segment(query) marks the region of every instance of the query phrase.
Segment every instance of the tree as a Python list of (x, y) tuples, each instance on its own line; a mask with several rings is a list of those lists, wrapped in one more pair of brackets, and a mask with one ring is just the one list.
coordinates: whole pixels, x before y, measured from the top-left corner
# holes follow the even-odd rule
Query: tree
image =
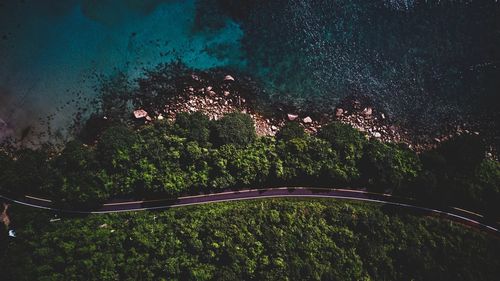
[(341, 181), (345, 178), (345, 174), (340, 165), (337, 154), (326, 141), (316, 138), (307, 136), (304, 138), (295, 138), (288, 141), (279, 141), (276, 146), (276, 152), (278, 156), (278, 160), (276, 166), (276, 174), (277, 178), (289, 183), (300, 184), (311, 184), (322, 176), (328, 176), (329, 179), (333, 179)]
[(465, 134), (463, 135), (457, 136), (445, 142), (437, 149), (437, 153), (441, 154), (447, 162), (447, 169), (453, 173), (462, 173), (470, 175), (474, 173), (475, 169), (480, 165), (485, 156), (486, 148), (483, 140), (479, 136), (470, 134)]
[(365, 136), (360, 132), (349, 125), (338, 122), (333, 122), (321, 128), (318, 134), (318, 137), (328, 141), (339, 154), (339, 156), (344, 165), (346, 171), (350, 180), (356, 180), (359, 176), (358, 164), (363, 155), (363, 149), (367, 142)]
[(213, 128), (213, 136), (212, 138), (214, 143), (220, 146), (226, 144), (233, 144), (237, 146), (244, 146), (249, 144), (253, 142), (256, 138), (255, 128), (253, 121), (249, 115), (242, 113), (234, 112), (226, 115), (222, 118), (216, 122)]
[(242, 148), (231, 144), (223, 145), (213, 152), (210, 167), (212, 167), (211, 178), (211, 186), (214, 188), (225, 188), (235, 186), (239, 188), (254, 185), (258, 185), (268, 181), (276, 158), (274, 144), (261, 140)]
[(437, 148), (433, 150), (422, 153), (420, 157), (423, 169), (410, 193), (423, 201), (429, 201), (445, 205), (456, 205), (492, 214), (499, 213), (495, 203), (498, 199), (499, 193), (498, 189), (499, 166), (498, 161), (487, 159), (485, 157), (484, 143), (479, 137), (472, 135), (463, 135), (447, 141)]
[(52, 161), (53, 174), (47, 182), (46, 188), (53, 198), (57, 203), (69, 208), (88, 207), (93, 207), (98, 205), (110, 197), (113, 193), (113, 187), (107, 179), (106, 173), (98, 168), (99, 167), (94, 150), (78, 141), (68, 142), (60, 155)]
[(16, 156), (17, 160), (13, 162), (13, 171), (15, 181), (11, 182), (12, 186), (12, 191), (23, 194), (24, 193), (38, 192), (44, 184), (46, 178), (50, 176), (51, 172), (47, 164), (48, 160), (47, 152), (42, 149), (34, 150), (25, 148), (16, 152)]
[(476, 176), (477, 176), (479, 185), (482, 187), (483, 200), (477, 203), (482, 206), (488, 214), (494, 215), (494, 219), (500, 219), (500, 208), (499, 204), (500, 200), (500, 164), (498, 161), (487, 159), (485, 159), (476, 170)]
[(108, 128), (102, 135), (99, 140), (96, 148), (97, 152), (97, 156), (103, 167), (104, 167), (109, 171), (126, 171), (134, 161), (133, 152), (138, 148), (138, 144), (140, 139), (138, 134), (124, 125), (119, 125)]
[(421, 164), (416, 154), (412, 151), (399, 145), (389, 144), (385, 144), (378, 141), (371, 141), (365, 147), (364, 154), (360, 166), (362, 179), (368, 186), (371, 189), (378, 192), (391, 191), (397, 190), (410, 184), (417, 176), (421, 169)]
[(13, 172), (13, 168), (14, 162), (12, 158), (2, 151), (0, 151), (0, 191), (4, 192), (8, 192), (12, 190), (14, 182), (16, 181), (15, 177), (18, 176)]
[(183, 112), (177, 115), (175, 123), (175, 130), (177, 134), (188, 139), (188, 141), (195, 141), (203, 145), (208, 143), (210, 134), (210, 121), (208, 117), (200, 112), (191, 113), (191, 114)]
[(101, 115), (96, 114), (92, 114), (86, 121), (82, 128), (80, 130), (78, 134), (78, 139), (82, 141), (83, 143), (91, 145), (95, 143), (100, 137), (103, 132), (112, 125), (110, 120), (106, 119)]
[(209, 164), (210, 160), (210, 153), (209, 149), (201, 146), (195, 141), (191, 141), (186, 144), (184, 148), (183, 154), (181, 158), (180, 164), (183, 170), (186, 174), (186, 179), (188, 187), (194, 188), (203, 189), (207, 187), (209, 182), (209, 174), (211, 168)]

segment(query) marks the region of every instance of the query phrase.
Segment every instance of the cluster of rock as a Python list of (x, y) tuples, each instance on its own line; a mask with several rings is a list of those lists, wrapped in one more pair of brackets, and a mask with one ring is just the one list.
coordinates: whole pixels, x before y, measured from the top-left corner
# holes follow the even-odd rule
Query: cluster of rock
[[(340, 102), (332, 112), (315, 118), (311, 116), (294, 112), (282, 112), (274, 117), (265, 117), (256, 111), (252, 103), (230, 87), (236, 79), (230, 75), (221, 76), (219, 83), (207, 81), (203, 83), (197, 83), (198, 86), (187, 85), (179, 95), (170, 100), (164, 107), (162, 111), (150, 113), (143, 109), (136, 109), (133, 113), (134, 118), (143, 122), (166, 119), (173, 122), (179, 112), (201, 112), (206, 115), (212, 120), (217, 120), (232, 112), (248, 113), (255, 123), (256, 131), (259, 136), (274, 136), (286, 122), (299, 122), (309, 134), (315, 134), (325, 125), (333, 121), (337, 121), (348, 124), (362, 132), (369, 138), (377, 139), (383, 142), (404, 143), (410, 148), (416, 151), (423, 151), (433, 148), (439, 143), (462, 133), (478, 133), (459, 128), (453, 132), (445, 134), (439, 137), (427, 138), (423, 141), (415, 139), (410, 132), (390, 121), (386, 113), (378, 110), (371, 103), (366, 100), (354, 98), (349, 98)], [(199, 78), (193, 74), (193, 80), (200, 82)]]
[[(285, 122), (264, 117), (253, 109), (250, 103), (236, 91), (231, 91), (230, 87), (224, 87), (236, 80), (232, 75), (225, 75), (222, 79), (222, 84), (218, 84), (217, 86), (207, 85), (203, 87), (186, 86), (182, 93), (166, 104), (163, 111), (158, 113), (149, 113), (142, 109), (138, 109), (133, 112), (135, 118), (147, 122), (151, 121), (155, 119), (159, 120), (166, 119), (173, 122), (179, 112), (201, 112), (206, 115), (212, 120), (217, 120), (221, 118), (225, 115), (232, 112), (240, 112), (249, 114), (254, 121), (257, 134), (261, 136), (273, 136)], [(197, 80), (197, 77), (192, 78)]]
[(350, 125), (362, 132), (364, 132), (368, 137), (378, 139), (384, 142), (407, 143), (410, 148), (413, 146), (407, 132), (403, 129), (389, 122), (386, 113), (377, 110), (370, 105), (363, 104), (361, 101), (355, 99), (351, 101), (351, 105), (349, 108), (337, 107), (334, 112), (333, 119)]
[[(368, 137), (378, 139), (383, 142), (404, 143), (411, 149), (417, 152), (421, 152), (435, 148), (442, 142), (463, 134), (471, 134), (480, 135), (479, 130), (474, 130), (469, 124), (460, 124), (443, 129), (440, 133), (436, 135), (411, 132), (403, 127), (397, 125), (390, 121), (386, 113), (377, 111), (372, 105), (363, 104), (363, 102), (356, 99), (349, 100), (348, 106), (344, 101), (343, 107), (339, 106), (336, 108), (332, 119), (348, 124), (365, 133)], [(490, 151), (487, 155), (491, 157), (492, 153)]]
[[(441, 143), (453, 138), (464, 134), (468, 135), (472, 134), (476, 135), (480, 135), (479, 131), (472, 128), (470, 124), (458, 124), (453, 126), (449, 126), (446, 130), (443, 129), (441, 133), (437, 135), (432, 136), (426, 135), (427, 136), (422, 136), (418, 142), (419, 150), (427, 150), (433, 148), (437, 146)], [(491, 157), (491, 153), (489, 151), (487, 155)], [(493, 150), (492, 146), (489, 150)]]
[[(163, 112), (151, 114), (142, 109), (138, 109), (134, 111), (134, 117), (148, 123), (154, 119), (162, 120), (163, 119), (174, 121), (178, 112), (201, 112), (208, 116), (211, 120), (217, 120), (226, 114), (233, 112), (239, 112), (248, 113), (255, 122), (256, 130), (257, 134), (261, 136), (274, 136), (286, 122), (300, 122), (301, 124), (308, 133), (315, 134), (324, 125), (335, 120), (348, 124), (365, 133), (370, 137), (376, 138), (386, 142), (404, 142), (409, 143), (402, 130), (394, 125), (388, 125), (385, 114), (377, 111), (370, 106), (366, 106), (356, 100), (352, 100), (352, 105), (345, 108), (337, 107), (333, 113), (325, 116), (319, 120), (312, 119), (313, 117), (305, 115), (302, 116), (294, 112), (286, 113), (286, 116), (271, 118), (266, 118), (252, 108), (252, 104), (236, 92), (232, 92), (228, 87), (206, 85), (206, 86), (198, 88), (191, 86), (187, 86), (181, 94), (169, 103), (165, 105)], [(228, 84), (236, 80), (230, 75), (226, 75), (222, 81)]]
[[(135, 119), (147, 122), (165, 119), (173, 122), (179, 112), (202, 112), (212, 120), (218, 120), (226, 114), (233, 112), (241, 112), (249, 114), (255, 123), (257, 134), (261, 136), (274, 136), (286, 122), (299, 122), (309, 134), (315, 134), (323, 125), (336, 120), (350, 125), (371, 137), (386, 142), (404, 142), (413, 147), (403, 130), (393, 125), (388, 125), (387, 118), (384, 113), (379, 112), (372, 107), (354, 99), (349, 101), (349, 105), (338, 106), (332, 114), (327, 114), (320, 118), (315, 119), (307, 115), (303, 115), (293, 112), (289, 112), (282, 116), (267, 118), (254, 110), (251, 102), (249, 102), (236, 91), (232, 91), (227, 85), (235, 81), (234, 77), (230, 75), (225, 75), (220, 82), (213, 85), (208, 84), (201, 87), (187, 85), (179, 95), (166, 104), (162, 112), (149, 113), (142, 109), (136, 109), (133, 113)], [(194, 80), (199, 79), (193, 75)]]

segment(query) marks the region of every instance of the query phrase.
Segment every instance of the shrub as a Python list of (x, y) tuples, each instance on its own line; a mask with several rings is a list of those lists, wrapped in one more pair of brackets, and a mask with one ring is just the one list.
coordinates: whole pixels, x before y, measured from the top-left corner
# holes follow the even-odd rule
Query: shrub
[(176, 118), (175, 125), (176, 133), (183, 137), (187, 138), (190, 141), (195, 141), (201, 144), (205, 144), (209, 141), (210, 131), (210, 121), (208, 117), (200, 112), (196, 112), (191, 114), (182, 112), (178, 114)]
[(226, 115), (221, 119), (217, 121), (214, 127), (213, 134), (213, 142), (218, 145), (231, 144), (238, 146), (244, 146), (249, 144), (253, 142), (256, 138), (255, 128), (253, 121), (249, 115), (241, 113), (234, 112)]
[(296, 138), (304, 138), (306, 133), (305, 132), (303, 127), (297, 122), (287, 122), (279, 131), (275, 137), (279, 140), (290, 140)]

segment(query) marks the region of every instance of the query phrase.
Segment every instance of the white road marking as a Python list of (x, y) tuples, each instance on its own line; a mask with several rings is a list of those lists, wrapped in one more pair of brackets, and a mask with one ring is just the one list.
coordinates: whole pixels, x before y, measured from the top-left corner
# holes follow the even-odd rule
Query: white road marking
[[(303, 198), (309, 197), (320, 198), (328, 198), (343, 199), (357, 201), (365, 201), (398, 206), (423, 210), (456, 218), (479, 225), (494, 231), (499, 232), (497, 228), (484, 224), (472, 219), (458, 215), (434, 209), (407, 204), (374, 199), (352, 197), (333, 195), (317, 195), (313, 194), (307, 195), (296, 195), (292, 194), (276, 195), (264, 195), (239, 198), (223, 199), (217, 199), (213, 201), (186, 203), (152, 207), (140, 208), (135, 208), (123, 210), (95, 211), (69, 211), (70, 213), (89, 214), (95, 214), (118, 213), (122, 212), (154, 210), (173, 208), (186, 206), (190, 206), (214, 203), (234, 201), (250, 200), (266, 198), (294, 197)], [(281, 188), (265, 189), (250, 189), (238, 191), (231, 191), (219, 193), (181, 197), (176, 199), (190, 199), (202, 197), (210, 197), (228, 194), (232, 194), (245, 193), (257, 191), (279, 190), (288, 189), (309, 189), (302, 187), (279, 187)], [(62, 212), (68, 211), (54, 208), (36, 205), (9, 198), (2, 196), (0, 197), (11, 201), (18, 204), (36, 208)], [(106, 206), (132, 204), (162, 201), (166, 199), (160, 199), (158, 200), (127, 202), (104, 204)], [(52, 202), (50, 200), (29, 196), (25, 197), (48, 202)], [(314, 190), (322, 189), (331, 191), (340, 190), (338, 189), (316, 188), (311, 188)], [(357, 190), (353, 192), (368, 193), (366, 192)], [(454, 208), (463, 211), (468, 211), (456, 208)], [(351, 192), (351, 190), (341, 190)], [(372, 194), (380, 195), (381, 194), (371, 193)], [(468, 212), (472, 214), (476, 213)]]
[(27, 195), (24, 196), (27, 198), (34, 199), (36, 200), (48, 202), (53, 202), (50, 200), (41, 198)]

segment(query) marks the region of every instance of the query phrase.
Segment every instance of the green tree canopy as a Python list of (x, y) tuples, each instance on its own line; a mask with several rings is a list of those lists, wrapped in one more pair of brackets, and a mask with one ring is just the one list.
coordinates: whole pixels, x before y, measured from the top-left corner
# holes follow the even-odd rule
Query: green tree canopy
[(451, 172), (473, 174), (475, 170), (475, 168), (479, 166), (485, 157), (486, 148), (483, 140), (480, 136), (469, 134), (465, 134), (453, 138), (443, 143), (436, 151), (445, 158), (447, 162), (447, 169)]
[(304, 184), (311, 184), (311, 181), (315, 182), (322, 176), (343, 174), (337, 154), (326, 141), (316, 138), (308, 136), (304, 138), (297, 138), (286, 141), (279, 141), (276, 146), (276, 150), (278, 157), (277, 167), (276, 172), (277, 178), (289, 182)]
[(204, 144), (208, 143), (210, 135), (210, 121), (208, 117), (200, 112), (188, 113), (183, 112), (178, 114), (177, 113), (175, 124), (176, 129), (176, 133), (181, 136), (185, 137), (190, 141), (195, 141), (200, 144)]
[(213, 133), (213, 142), (218, 145), (231, 144), (239, 146), (244, 146), (249, 144), (253, 142), (256, 138), (254, 122), (248, 114), (234, 112), (226, 115), (215, 123)]
[(16, 176), (14, 178), (14, 182), (11, 182), (13, 191), (21, 193), (27, 193), (38, 192), (43, 185), (46, 178), (50, 176), (51, 172), (48, 167), (48, 156), (46, 151), (42, 148), (35, 150), (25, 148), (16, 152), (16, 156), (17, 160), (13, 163), (13, 172)]
[(303, 127), (297, 122), (287, 122), (278, 132), (275, 137), (279, 140), (290, 140), (296, 138), (304, 138), (306, 134)]
[(347, 160), (351, 161), (356, 161), (362, 157), (363, 148), (367, 141), (364, 135), (359, 131), (353, 128), (352, 126), (338, 122), (333, 122), (323, 127), (322, 127), (317, 136), (324, 139), (330, 143), (334, 149), (340, 153), (340, 156)]
[(419, 159), (416, 154), (412, 151), (399, 145), (389, 144), (385, 144), (378, 141), (371, 141), (366, 145), (363, 157), (360, 166), (362, 180), (373, 190), (378, 192), (391, 191), (397, 190), (412, 182), (417, 176), (421, 169), (421, 164)]
[(136, 132), (123, 125), (117, 125), (109, 128), (105, 130), (98, 142), (96, 150), (97, 150), (97, 156), (103, 167), (110, 171), (115, 170), (126, 170), (134, 159), (133, 152), (137, 147), (140, 137)]
[(13, 168), (14, 162), (12, 158), (2, 151), (0, 151), (0, 191), (11, 191), (13, 187), (14, 182), (17, 180), (14, 178), (18, 176), (15, 172), (14, 174)]
[(107, 199), (113, 192), (113, 186), (106, 181), (107, 177), (104, 171), (100, 170), (98, 164), (94, 150), (78, 141), (72, 141), (67, 144), (65, 148), (59, 156), (52, 160), (52, 169), (53, 173), (46, 183), (46, 189), (51, 193), (52, 197), (57, 203), (71, 208), (83, 206), (84, 207), (92, 207), (97, 205)]

